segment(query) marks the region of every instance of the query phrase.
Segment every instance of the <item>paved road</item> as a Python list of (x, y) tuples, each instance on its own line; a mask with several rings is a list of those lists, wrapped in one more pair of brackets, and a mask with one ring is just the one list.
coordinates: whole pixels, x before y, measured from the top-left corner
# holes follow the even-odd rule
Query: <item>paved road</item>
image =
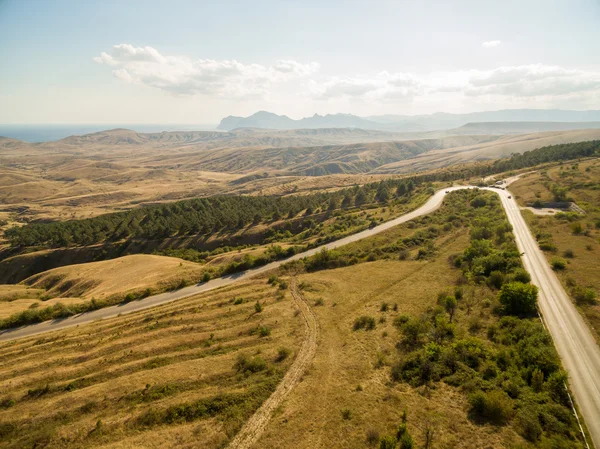
[(513, 229), (519, 250), (523, 253), (522, 259), (525, 267), (532, 277), (532, 281), (539, 289), (538, 303), (545, 323), (551, 335), (564, 367), (569, 373), (569, 383), (579, 408), (584, 418), (595, 448), (600, 448), (600, 350), (588, 327), (575, 307), (552, 270), (526, 224), (514, 199), (508, 199), (509, 193), (505, 191), (499, 191), (501, 200)]
[[(488, 188), (499, 195), (513, 229), (518, 247), (523, 254), (522, 258), (526, 269), (531, 273), (532, 281), (539, 289), (539, 305), (543, 316), (565, 368), (569, 374), (569, 382), (580, 410), (584, 418), (595, 446), (600, 449), (600, 351), (588, 327), (566, 293), (537, 245), (522, 216), (515, 200), (510, 197), (510, 191)], [(244, 280), (273, 269), (286, 262), (312, 255), (324, 248), (333, 249), (376, 234), (436, 210), (441, 204), (446, 192), (466, 188), (458, 186), (436, 192), (423, 206), (414, 211), (378, 226), (296, 255), (288, 259), (271, 263), (265, 266), (185, 288), (174, 292), (169, 292), (121, 305), (106, 308), (61, 320), (43, 323), (3, 332), (0, 336), (0, 341), (16, 339), (56, 330), (62, 329), (145, 309), (225, 286)]]

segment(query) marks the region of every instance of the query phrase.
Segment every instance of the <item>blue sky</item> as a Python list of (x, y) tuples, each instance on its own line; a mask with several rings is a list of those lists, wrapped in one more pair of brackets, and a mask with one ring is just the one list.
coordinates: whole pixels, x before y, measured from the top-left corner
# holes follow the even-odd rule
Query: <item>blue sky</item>
[(226, 115), (247, 115), (262, 109), (297, 117), (319, 113), (347, 112), (362, 115), (397, 113), (466, 112), (520, 107), (543, 108), (600, 109), (600, 4), (597, 0), (443, 1), (233, 1), (66, 1), (0, 0), (0, 123), (214, 123)]

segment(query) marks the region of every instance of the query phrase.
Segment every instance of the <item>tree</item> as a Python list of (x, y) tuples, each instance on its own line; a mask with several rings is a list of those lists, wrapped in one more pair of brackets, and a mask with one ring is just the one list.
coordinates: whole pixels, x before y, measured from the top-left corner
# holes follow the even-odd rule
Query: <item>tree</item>
[(534, 391), (539, 392), (542, 390), (543, 386), (544, 379), (544, 375), (542, 371), (538, 368), (536, 367), (533, 372), (532, 374), (531, 385)]
[(404, 196), (407, 192), (406, 186), (404, 183), (400, 183), (397, 188), (396, 193), (397, 196), (399, 197)]
[(380, 184), (375, 197), (377, 201), (384, 203), (388, 201), (389, 197), (389, 193), (388, 188), (384, 184)]
[(449, 320), (451, 324), (452, 323), (455, 312), (456, 312), (457, 304), (456, 298), (453, 296), (447, 296), (445, 299), (444, 307), (449, 316)]
[(531, 284), (526, 284), (519, 282), (511, 282), (503, 285), (499, 295), (499, 299), (504, 309), (504, 313), (512, 315), (530, 315), (536, 313), (536, 304), (538, 291), (537, 287)]
[(367, 202), (367, 196), (362, 187), (358, 192), (356, 196), (355, 201), (356, 205), (361, 205)]

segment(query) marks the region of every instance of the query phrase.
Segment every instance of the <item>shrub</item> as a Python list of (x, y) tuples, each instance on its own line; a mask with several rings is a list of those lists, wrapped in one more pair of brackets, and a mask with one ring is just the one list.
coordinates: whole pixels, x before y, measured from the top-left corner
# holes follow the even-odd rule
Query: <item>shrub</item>
[(519, 432), (524, 438), (531, 442), (535, 442), (539, 440), (542, 435), (543, 431), (541, 426), (539, 422), (538, 415), (535, 410), (525, 409), (520, 411), (517, 417), (517, 420)]
[(531, 276), (525, 269), (521, 268), (517, 268), (513, 273), (513, 279), (518, 282), (520, 282), (526, 284), (531, 282)]
[(366, 438), (367, 444), (371, 446), (375, 446), (380, 440), (380, 436), (378, 431), (374, 429), (369, 429), (366, 434)]
[(555, 257), (551, 259), (551, 265), (553, 270), (557, 271), (566, 269), (566, 262), (563, 258)]
[(353, 328), (355, 331), (360, 329), (371, 330), (375, 329), (376, 325), (376, 323), (375, 318), (368, 316), (361, 316), (354, 321)]
[(257, 301), (254, 306), (255, 308), (255, 312), (257, 313), (261, 313), (263, 311), (263, 307), (257, 299)]
[(380, 311), (383, 312), (387, 312), (389, 307), (388, 303), (386, 302), (385, 302), (381, 304)]
[(568, 249), (563, 253), (564, 257), (569, 258), (574, 258), (574, 251), (572, 249)]
[(342, 409), (341, 412), (342, 418), (345, 420), (350, 420), (352, 416), (352, 413), (350, 409)]
[(504, 282), (504, 274), (500, 271), (495, 271), (491, 272), (488, 278), (488, 285), (496, 289), (500, 289), (502, 285)]
[(258, 356), (251, 358), (247, 356), (242, 354), (238, 358), (234, 366), (237, 371), (244, 374), (256, 373), (264, 370), (267, 368), (267, 364), (265, 360)]
[(556, 246), (551, 242), (547, 241), (540, 241), (539, 244), (539, 246), (542, 251), (551, 252), (556, 252), (557, 250)]
[(399, 440), (405, 435), (407, 431), (407, 427), (405, 421), (404, 420), (399, 426), (396, 433), (396, 439)]
[(323, 306), (324, 304), (324, 302), (323, 298), (317, 298), (319, 299), (315, 300), (315, 306)]
[(592, 288), (585, 288), (578, 286), (572, 289), (572, 294), (578, 305), (592, 305), (596, 303), (596, 299), (597, 295), (595, 290)]
[(536, 367), (532, 373), (531, 384), (532, 387), (535, 392), (538, 392), (542, 391), (544, 379), (544, 375), (542, 371), (538, 368)]
[(413, 439), (410, 434), (407, 431), (401, 438), (399, 441), (399, 445), (400, 449), (413, 449), (414, 445), (414, 443)]
[(581, 223), (579, 222), (573, 222), (575, 223), (571, 223), (570, 226), (571, 230), (574, 235), (580, 235), (583, 231), (583, 227)]
[(285, 347), (280, 347), (278, 350), (278, 352), (275, 360), (276, 362), (280, 362), (286, 359), (291, 354), (291, 350)]
[(485, 207), (487, 205), (487, 201), (485, 197), (481, 196), (478, 196), (471, 200), (470, 205), (475, 208)]
[(530, 315), (536, 313), (536, 304), (538, 291), (536, 286), (519, 282), (510, 282), (502, 286), (499, 296), (499, 300), (502, 305), (504, 313), (511, 315)]
[(513, 406), (512, 401), (504, 391), (495, 390), (485, 393), (480, 390), (471, 395), (469, 399), (472, 417), (478, 420), (498, 425), (506, 424), (511, 417), (513, 412)]
[(396, 447), (396, 440), (394, 437), (385, 435), (382, 439), (381, 439), (379, 447), (381, 449), (395, 449)]
[(260, 337), (266, 337), (271, 335), (271, 329), (268, 327), (263, 326), (259, 328), (258, 333)]

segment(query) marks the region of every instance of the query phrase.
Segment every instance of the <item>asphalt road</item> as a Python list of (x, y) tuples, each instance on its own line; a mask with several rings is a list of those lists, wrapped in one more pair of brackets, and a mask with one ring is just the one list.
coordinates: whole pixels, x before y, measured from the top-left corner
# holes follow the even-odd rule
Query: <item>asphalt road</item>
[[(546, 325), (554, 341), (555, 346), (569, 375), (569, 382), (579, 408), (584, 418), (594, 445), (600, 449), (600, 349), (596, 343), (588, 327), (573, 304), (546, 260), (525, 222), (515, 201), (507, 190), (487, 189), (498, 193), (514, 232), (517, 244), (522, 253), (522, 259), (525, 267), (532, 277), (532, 281), (539, 289), (539, 306)], [(52, 321), (1, 332), (0, 341), (12, 340), (75, 326), (142, 310), (235, 283), (252, 277), (278, 267), (284, 263), (312, 255), (324, 248), (333, 249), (374, 235), (420, 216), (430, 213), (439, 208), (447, 191), (468, 188), (457, 186), (437, 191), (421, 208), (378, 226), (273, 263), (258, 268), (212, 280), (208, 282), (184, 288), (177, 291), (165, 293), (143, 299), (82, 314), (61, 320)]]

